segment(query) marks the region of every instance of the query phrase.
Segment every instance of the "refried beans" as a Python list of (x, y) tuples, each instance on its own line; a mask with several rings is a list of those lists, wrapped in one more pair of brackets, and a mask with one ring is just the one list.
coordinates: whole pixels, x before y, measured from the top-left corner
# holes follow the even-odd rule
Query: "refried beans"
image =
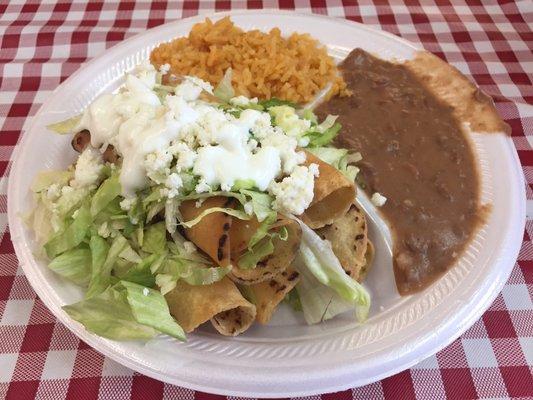
[(356, 49), (341, 63), (340, 68), (352, 96), (343, 98), (335, 97), (318, 107), (317, 113), (321, 118), (328, 114), (338, 115), (342, 128), (335, 145), (361, 152), (363, 159), (358, 165), (361, 170), (358, 178), (360, 186), (370, 195), (378, 191), (388, 199), (381, 210), (390, 227), (393, 237), (393, 265), (398, 290), (403, 295), (414, 293), (426, 287), (448, 270), (462, 253), (482, 219), (482, 208), (480, 204), (480, 184), (473, 151), (451, 107), (438, 99), (405, 65), (381, 60), (360, 49)]

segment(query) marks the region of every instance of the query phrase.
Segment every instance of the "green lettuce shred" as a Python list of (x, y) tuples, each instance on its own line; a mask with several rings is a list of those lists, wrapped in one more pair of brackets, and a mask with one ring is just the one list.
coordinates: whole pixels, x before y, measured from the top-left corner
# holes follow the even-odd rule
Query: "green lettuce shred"
[(46, 252), (49, 258), (54, 258), (58, 255), (79, 245), (83, 241), (87, 234), (92, 223), (92, 219), (89, 210), (87, 206), (83, 206), (78, 211), (76, 216), (71, 223), (67, 226), (65, 230), (52, 237), (44, 246)]
[(56, 257), (49, 263), (48, 267), (57, 274), (81, 286), (85, 286), (89, 283), (91, 276), (91, 264), (92, 260), (91, 251), (85, 246), (69, 250)]

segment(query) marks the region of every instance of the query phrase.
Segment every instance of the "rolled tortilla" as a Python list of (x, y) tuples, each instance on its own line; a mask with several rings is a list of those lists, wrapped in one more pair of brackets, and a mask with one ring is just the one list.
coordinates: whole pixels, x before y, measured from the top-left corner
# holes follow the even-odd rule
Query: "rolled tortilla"
[(363, 279), (363, 272), (368, 266), (370, 260), (366, 257), (369, 255), (369, 245), (366, 219), (364, 213), (354, 205), (351, 206), (347, 213), (330, 224), (317, 230), (317, 234), (323, 239), (327, 239), (331, 243), (334, 254), (337, 256), (346, 274), (359, 281)]
[[(222, 212), (217, 212), (207, 215), (198, 223), (190, 228), (185, 229), (186, 237), (213, 259), (219, 266), (226, 266), (230, 264), (230, 249), (229, 232), (232, 222), (232, 217)], [(199, 207), (196, 207), (196, 201), (192, 200), (184, 201), (180, 206), (180, 211), (185, 221), (192, 220), (205, 210), (214, 207), (223, 207), (228, 208), (233, 206), (233, 199), (219, 196), (205, 199)]]
[(193, 286), (179, 280), (175, 289), (165, 295), (171, 313), (183, 329), (187, 332), (191, 332), (201, 324), (210, 320), (217, 331), (226, 336), (235, 336), (247, 330), (254, 321), (256, 314), (256, 307), (244, 298), (234, 283), (227, 278), (223, 279), (210, 285), (203, 285)]
[(339, 171), (332, 166), (322, 161), (311, 153), (306, 152), (306, 166), (313, 163), (319, 165), (319, 175), (314, 182), (314, 196), (311, 204), (300, 217), (310, 228), (315, 229), (323, 227), (331, 223), (346, 213), (355, 200), (356, 191), (355, 184), (349, 180)]
[(251, 298), (257, 309), (257, 314), (256, 319), (259, 323), (264, 324), (268, 323), (280, 302), (284, 299), (285, 295), (293, 289), (299, 281), (300, 277), (298, 272), (294, 268), (290, 267), (286, 269), (286, 270), (267, 281), (249, 286), (251, 294)]
[[(294, 258), (300, 242), (301, 232), (299, 225), (294, 221), (280, 215), (277, 220), (272, 229), (278, 232), (284, 225), (288, 232), (288, 238), (284, 241), (278, 238), (272, 239), (275, 248), (274, 253), (262, 260), (253, 268), (245, 270), (238, 268), (238, 262), (240, 257), (247, 249), (250, 239), (257, 230), (260, 224), (254, 217), (249, 220), (242, 220), (229, 216), (222, 212), (216, 212), (205, 216), (200, 222), (190, 228), (185, 229), (185, 233), (188, 239), (207, 254), (218, 264), (222, 266), (233, 265), (232, 271), (229, 275), (232, 280), (239, 283), (248, 285), (264, 281), (269, 279), (285, 270), (291, 263)], [(207, 198), (198, 209), (194, 201), (183, 202), (179, 208), (184, 220), (189, 220), (193, 219), (206, 209), (214, 207), (232, 207), (234, 204), (233, 200), (222, 197)]]
[[(242, 269), (238, 268), (238, 257), (232, 258), (233, 270), (229, 273), (229, 277), (236, 282), (241, 284), (248, 285), (266, 281), (286, 270), (293, 260), (300, 244), (301, 236), (301, 230), (297, 222), (280, 215), (278, 218), (278, 223), (275, 230), (279, 230), (283, 226), (288, 230), (288, 238), (284, 241), (277, 237), (273, 239), (274, 252), (258, 263), (255, 268), (247, 269)], [(232, 243), (234, 237), (230, 235)], [(249, 243), (249, 238), (244, 242)], [(254, 231), (250, 231), (252, 235)]]

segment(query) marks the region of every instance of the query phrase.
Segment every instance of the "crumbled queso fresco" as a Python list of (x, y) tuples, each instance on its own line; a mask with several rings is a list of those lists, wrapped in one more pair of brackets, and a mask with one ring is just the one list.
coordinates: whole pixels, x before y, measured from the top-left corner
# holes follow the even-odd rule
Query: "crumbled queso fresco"
[[(238, 182), (253, 182), (253, 186), (272, 195), (275, 209), (282, 212), (299, 215), (308, 207), (313, 197), (314, 178), (318, 175), (318, 165), (304, 166), (305, 154), (296, 147), (308, 145), (302, 137), (310, 125), (309, 121), (298, 117), (292, 108), (280, 105), (273, 126), (270, 113), (249, 109), (243, 110), (238, 117), (200, 99), (201, 92), (214, 93), (211, 84), (194, 77), (188, 77), (162, 100), (157, 94), (156, 71), (150, 64), (139, 66), (134, 74), (127, 75), (124, 87), (118, 93), (101, 95), (85, 111), (77, 128), (91, 131), (91, 145), (102, 150), (112, 144), (123, 160), (120, 179), (125, 200), (120, 205), (126, 210), (134, 203), (135, 192), (148, 186), (160, 185), (162, 194), (168, 198), (179, 196), (191, 181), (195, 182), (194, 191), (200, 193), (218, 190), (229, 191)], [(74, 181), (77, 186), (91, 185), (102, 169), (101, 157), (96, 150), (86, 150), (79, 158)], [(248, 99), (240, 95), (229, 102), (235, 105), (257, 103), (257, 99)]]

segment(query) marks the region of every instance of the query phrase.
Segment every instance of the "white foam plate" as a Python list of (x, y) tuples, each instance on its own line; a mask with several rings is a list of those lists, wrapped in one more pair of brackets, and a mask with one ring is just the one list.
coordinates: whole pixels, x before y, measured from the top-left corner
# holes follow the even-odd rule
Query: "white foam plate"
[[(507, 280), (518, 253), (525, 221), (525, 198), (523, 178), (517, 155), (510, 138), (502, 134), (471, 134), (482, 177), (482, 201), (494, 205), (488, 223), (479, 232), (455, 267), (424, 292), (401, 298), (394, 287), (390, 252), (383, 223), (371, 208), (370, 234), (377, 248), (376, 261), (366, 282), (374, 299), (370, 319), (362, 326), (357, 326), (351, 315), (344, 315), (322, 324), (309, 327), (288, 309), (280, 309), (268, 326), (256, 326), (237, 338), (220, 337), (207, 328), (190, 335), (187, 344), (163, 337), (147, 343), (110, 341), (91, 334), (64, 313), (60, 307), (82, 299), (82, 292), (76, 287), (60, 279), (47, 269), (46, 264), (34, 258), (35, 242), (18, 216), (31, 208), (32, 202), (29, 187), (33, 177), (39, 170), (65, 167), (76, 158), (67, 138), (45, 130), (46, 125), (78, 113), (100, 94), (114, 90), (121, 84), (124, 72), (148, 57), (150, 50), (159, 43), (188, 33), (193, 24), (203, 20), (204, 16), (173, 22), (147, 31), (115, 46), (90, 62), (56, 89), (31, 122), (15, 152), (8, 192), (8, 213), (12, 238), (19, 261), (28, 279), (42, 300), (57, 318), (84, 341), (105, 355), (137, 371), (160, 380), (193, 389), (220, 394), (259, 397), (299, 396), (336, 391), (373, 382), (408, 368), (446, 346), (476, 321), (491, 303)], [(277, 26), (286, 34), (296, 31), (309, 33), (328, 46), (332, 55), (340, 61), (353, 48), (360, 47), (383, 58), (410, 59), (418, 47), (393, 35), (358, 24), (331, 18), (276, 11), (230, 12), (236, 24), (246, 29), (257, 28), (265, 31)]]

